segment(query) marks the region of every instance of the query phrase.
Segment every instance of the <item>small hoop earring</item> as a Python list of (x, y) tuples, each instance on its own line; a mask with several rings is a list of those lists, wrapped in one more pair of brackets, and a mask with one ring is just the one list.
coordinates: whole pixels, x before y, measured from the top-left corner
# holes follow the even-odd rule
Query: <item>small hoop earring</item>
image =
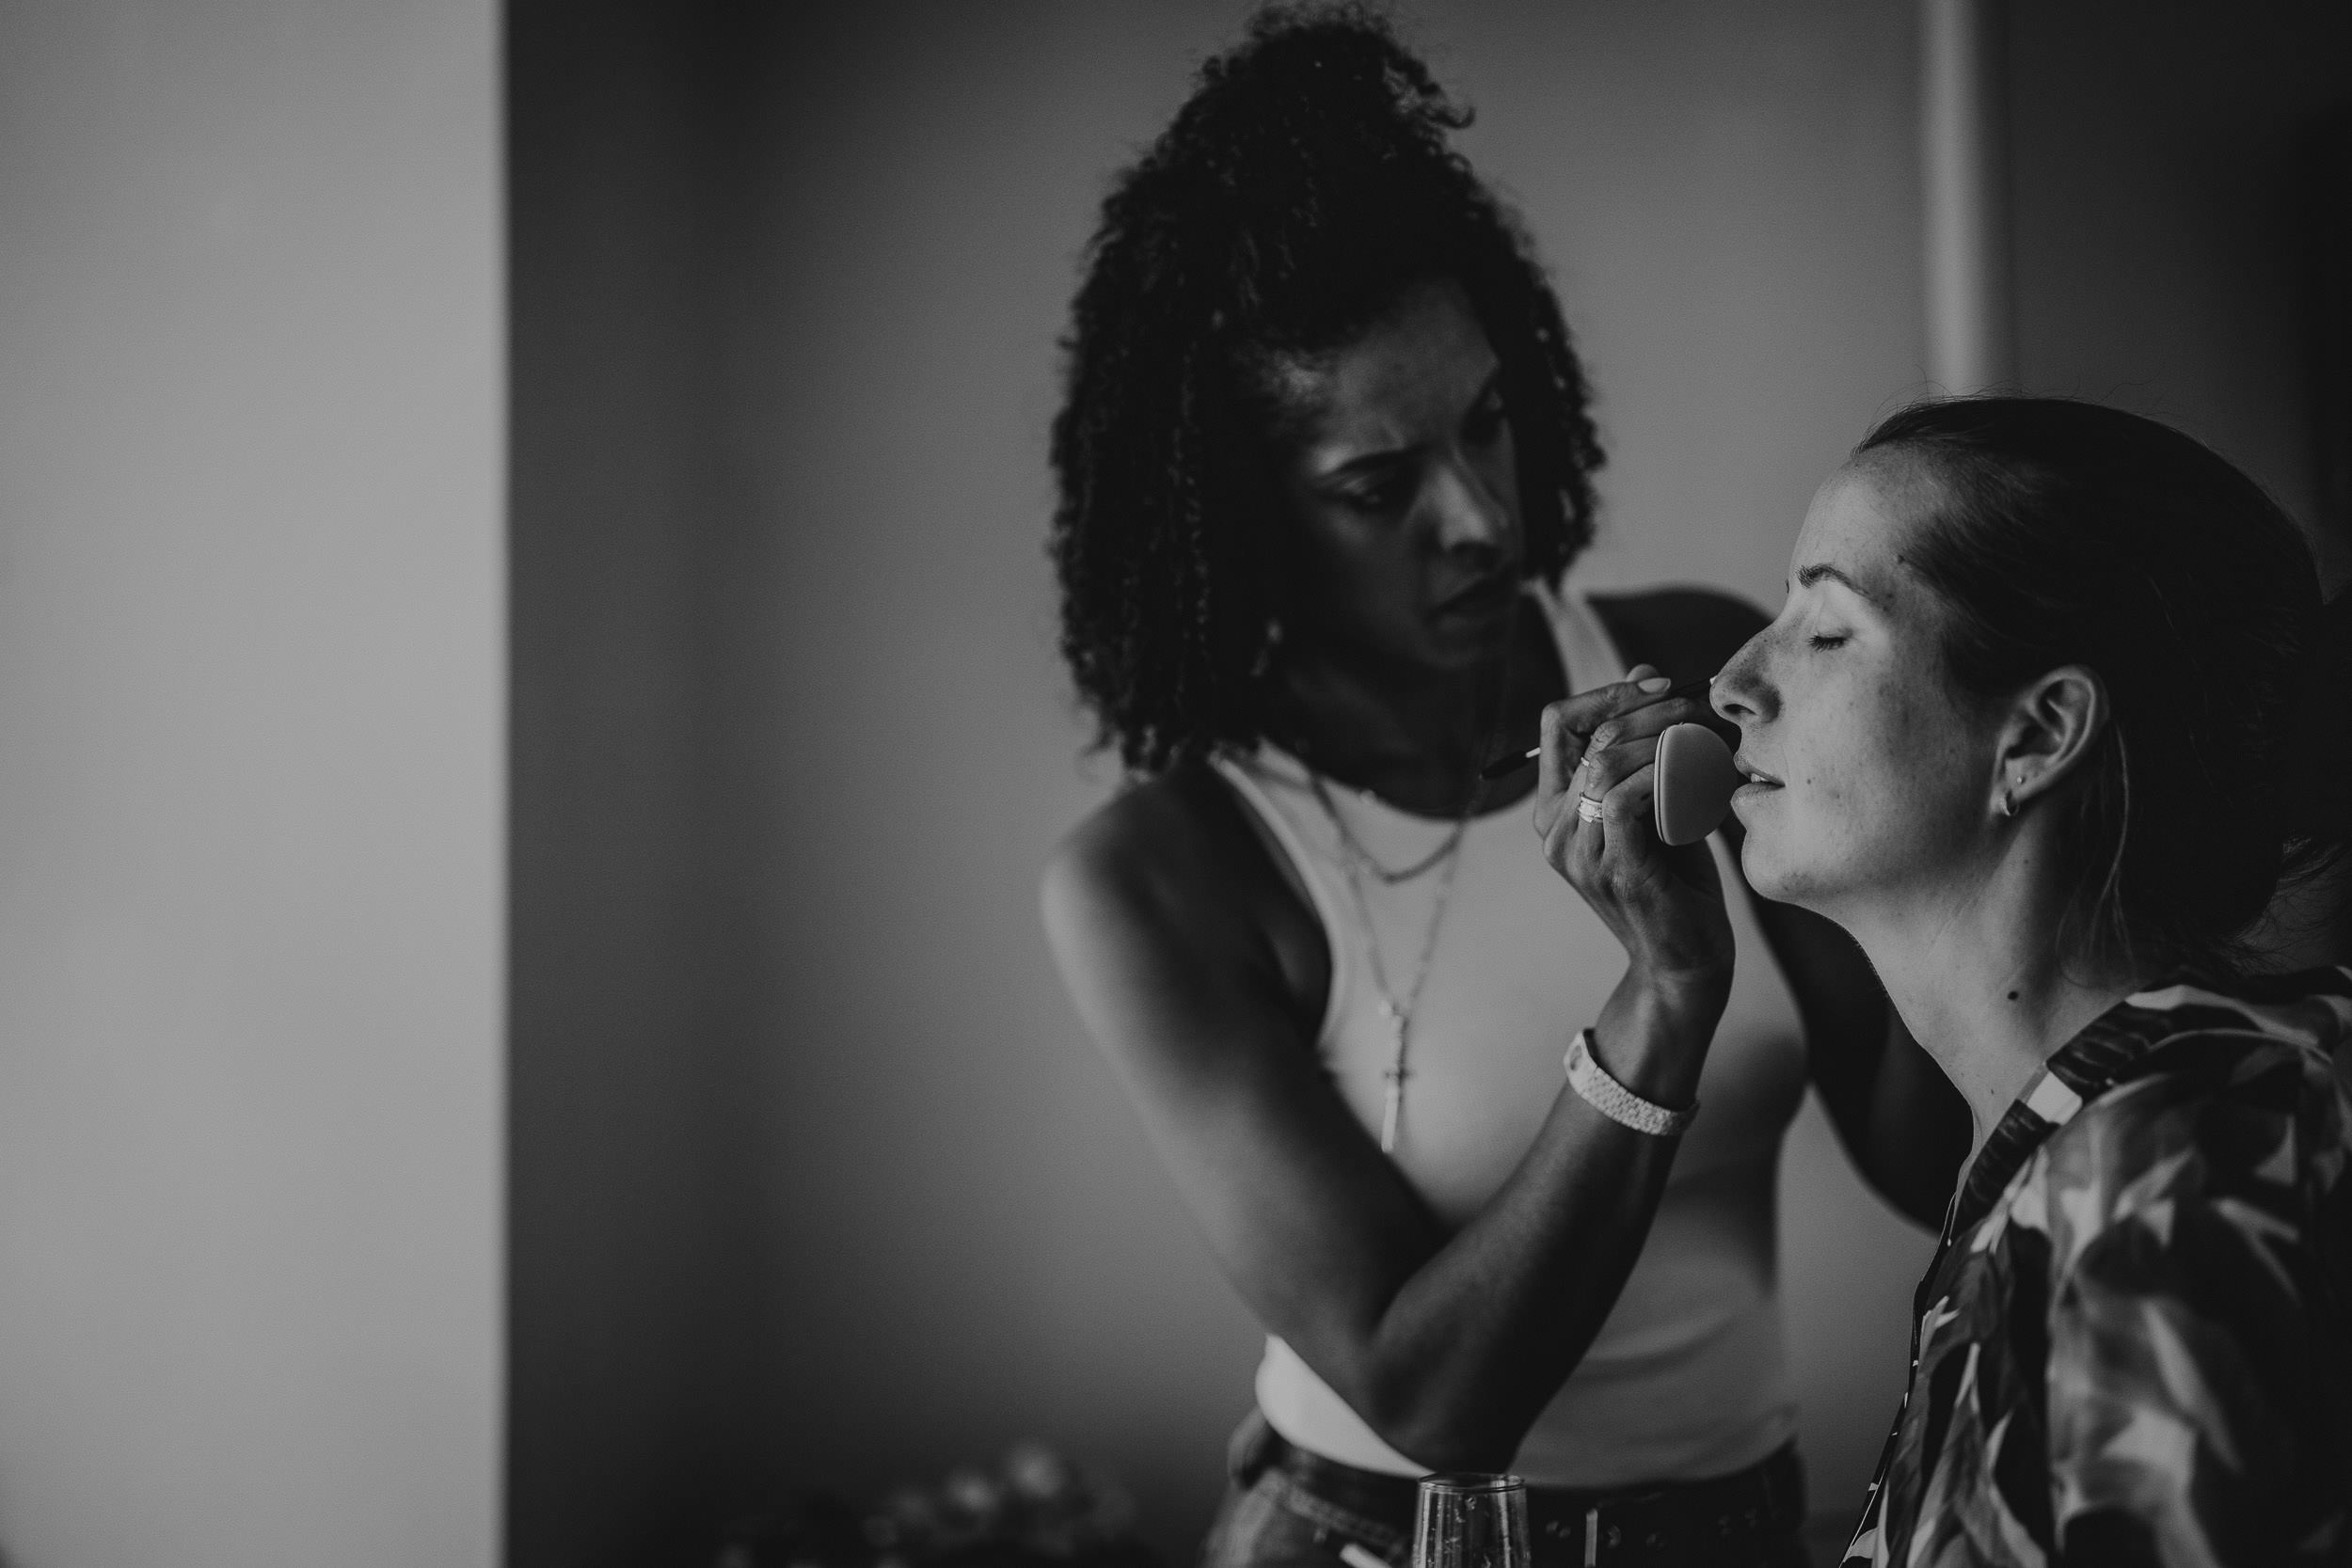
[(1263, 680), (1268, 675), (1282, 640), (1282, 625), (1278, 616), (1269, 616), (1265, 624), (1261, 643), (1250, 671), (1252, 680)]
[(2000, 803), (2001, 814), (2007, 818), (2014, 818), (2016, 815), (2016, 804), (2012, 788), (2004, 787)]

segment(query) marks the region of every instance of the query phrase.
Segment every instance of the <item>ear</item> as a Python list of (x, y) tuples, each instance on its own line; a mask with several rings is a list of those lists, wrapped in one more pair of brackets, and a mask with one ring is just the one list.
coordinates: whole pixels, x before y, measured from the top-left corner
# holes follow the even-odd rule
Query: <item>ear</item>
[(2008, 816), (2004, 800), (2013, 800), (2015, 811), (2058, 787), (2082, 763), (2112, 718), (2112, 707), (2100, 676), (2080, 665), (2057, 667), (2025, 687), (2011, 702), (1995, 753), (1996, 773), (1993, 783), (1993, 809)]

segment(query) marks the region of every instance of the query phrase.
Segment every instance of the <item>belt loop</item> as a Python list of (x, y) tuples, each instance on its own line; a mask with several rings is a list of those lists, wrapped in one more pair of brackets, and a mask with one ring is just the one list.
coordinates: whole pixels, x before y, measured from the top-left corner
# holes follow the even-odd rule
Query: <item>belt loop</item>
[(1285, 1444), (1254, 1404), (1248, 1417), (1236, 1430), (1227, 1447), (1228, 1476), (1238, 1488), (1247, 1491), (1279, 1455)]
[(1584, 1525), (1583, 1561), (1584, 1568), (1597, 1568), (1598, 1558), (1598, 1528), (1599, 1508), (1594, 1507), (1586, 1509)]

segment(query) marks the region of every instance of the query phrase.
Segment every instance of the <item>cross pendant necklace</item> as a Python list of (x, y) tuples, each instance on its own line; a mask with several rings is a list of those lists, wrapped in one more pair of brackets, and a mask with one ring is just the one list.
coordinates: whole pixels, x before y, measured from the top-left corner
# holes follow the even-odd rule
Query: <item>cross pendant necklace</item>
[[(1311, 794), (1332, 825), (1338, 843), (1340, 862), (1360, 926), (1380, 1014), (1390, 1028), (1392, 1044), (1391, 1064), (1382, 1073), (1385, 1088), (1379, 1144), (1383, 1154), (1393, 1153), (1400, 1132), (1412, 1018), (1426, 981), (1450, 899), (1467, 830), (1480, 799), (1479, 782), (1472, 780), (1459, 816), (1444, 842), (1422, 859), (1393, 870), (1375, 861), (1353, 832), (1325, 785), (1320, 772), (1309, 763), (1305, 768)], [(1368, 876), (1390, 887), (1408, 882), (1441, 866), (1434, 905), (1408, 990), (1401, 1001), (1389, 983), (1365, 884)], [(1510, 657), (1506, 649), (1496, 694), (1493, 718), (1478, 755), (1491, 755), (1510, 682)]]
[[(1379, 1145), (1384, 1153), (1393, 1153), (1400, 1131), (1412, 1017), (1430, 972), (1432, 958), (1446, 914), (1460, 856), (1466, 813), (1444, 850), (1437, 895), (1409, 988), (1401, 1001), (1388, 981), (1362, 874), (1354, 856), (1343, 854), (1342, 864), (1361, 929), (1380, 1013), (1390, 1027), (1392, 1043), (1391, 1062), (1382, 1074), (1386, 1086)], [(1333, 811), (1334, 824), (1344, 830)]]
[(1384, 1153), (1393, 1151), (1401, 1118), (1405, 1083), (1409, 1071), (1406, 1066), (1408, 1017), (1393, 1001), (1384, 994), (1380, 1000), (1380, 1010), (1390, 1024), (1393, 1045), (1392, 1063), (1382, 1074), (1387, 1084), (1380, 1136), (1380, 1147)]

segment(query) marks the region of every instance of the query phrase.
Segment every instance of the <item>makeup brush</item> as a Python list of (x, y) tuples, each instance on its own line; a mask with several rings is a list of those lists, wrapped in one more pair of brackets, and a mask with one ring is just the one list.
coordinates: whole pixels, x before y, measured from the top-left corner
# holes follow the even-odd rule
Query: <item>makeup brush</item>
[[(1520, 756), (1502, 756), (1484, 766), (1478, 774), (1482, 781), (1492, 782), (1511, 774), (1540, 754), (1541, 749), (1540, 745), (1528, 750)], [(1629, 712), (1659, 703), (1697, 696), (1707, 691), (1711, 683), (1711, 676), (1684, 681), (1624, 712)]]

